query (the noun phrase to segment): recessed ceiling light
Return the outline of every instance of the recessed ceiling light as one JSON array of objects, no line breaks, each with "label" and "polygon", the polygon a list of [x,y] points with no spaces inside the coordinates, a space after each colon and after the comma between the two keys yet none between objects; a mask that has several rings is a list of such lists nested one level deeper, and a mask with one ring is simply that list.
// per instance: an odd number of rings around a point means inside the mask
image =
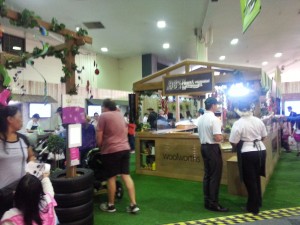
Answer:
[{"label": "recessed ceiling light", "polygon": [[231,40],[231,45],[236,45],[238,43],[239,39],[236,38]]},{"label": "recessed ceiling light", "polygon": [[265,61],[263,62],[262,63],[263,67],[264,66],[268,64],[268,63],[269,62]]},{"label": "recessed ceiling light", "polygon": [[102,47],[101,50],[103,52],[108,52],[108,48],[104,47]]},{"label": "recessed ceiling light", "polygon": [[165,28],[166,26],[166,22],[162,20],[157,22],[157,27],[160,28]]},{"label": "recessed ceiling light", "polygon": [[222,61],[225,60],[226,57],[224,56],[220,56],[219,59],[220,60]]},{"label": "recessed ceiling light", "polygon": [[15,50],[20,51],[21,49],[21,47],[17,46],[13,46],[12,49]]},{"label": "recessed ceiling light", "polygon": [[273,56],[277,58],[278,58],[282,56],[282,53],[277,53]]},{"label": "recessed ceiling light", "polygon": [[78,25],[76,28],[77,33],[80,29],[80,27]]},{"label": "recessed ceiling light", "polygon": [[164,49],[168,49],[170,46],[170,44],[168,43],[164,43],[163,46]]}]

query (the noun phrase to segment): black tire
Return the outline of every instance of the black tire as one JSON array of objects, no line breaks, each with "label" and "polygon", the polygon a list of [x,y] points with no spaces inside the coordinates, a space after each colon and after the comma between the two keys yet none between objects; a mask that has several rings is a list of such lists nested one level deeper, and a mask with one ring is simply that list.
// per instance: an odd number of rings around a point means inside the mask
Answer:
[{"label": "black tire", "polygon": [[60,194],[77,192],[88,189],[93,186],[94,176],[94,175],[93,171],[89,169],[77,168],[77,176],[72,178],[66,178],[66,170],[61,171],[57,171],[51,174],[50,178],[54,189],[55,193]]},{"label": "black tire", "polygon": [[94,187],[87,189],[79,192],[63,194],[55,194],[55,196],[54,196],[59,208],[65,208],[79,206],[87,203],[93,199]]},{"label": "black tire", "polygon": [[68,223],[61,223],[58,225],[92,225],[94,224],[94,220],[93,222],[94,218],[93,214],[92,212],[89,216],[81,220],[75,221]]},{"label": "black tire", "polygon": [[89,216],[92,212],[93,214],[93,200],[91,200],[91,201],[87,203],[80,206],[73,207],[67,208],[60,208],[56,207],[55,210],[58,217],[58,219],[60,222],[61,223],[70,223],[76,221],[82,220]]},{"label": "black tire", "polygon": [[123,185],[118,179],[116,182],[116,195],[115,195],[117,199],[121,199],[123,198],[124,190]]}]

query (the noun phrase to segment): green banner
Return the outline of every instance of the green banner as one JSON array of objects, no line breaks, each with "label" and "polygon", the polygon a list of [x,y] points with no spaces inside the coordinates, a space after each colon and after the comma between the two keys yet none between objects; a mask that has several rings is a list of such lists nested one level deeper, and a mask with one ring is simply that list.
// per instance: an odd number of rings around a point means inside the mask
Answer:
[{"label": "green banner", "polygon": [[250,25],[254,20],[259,13],[261,8],[261,0],[240,0],[241,10],[242,17],[243,31],[244,32],[247,30]]}]

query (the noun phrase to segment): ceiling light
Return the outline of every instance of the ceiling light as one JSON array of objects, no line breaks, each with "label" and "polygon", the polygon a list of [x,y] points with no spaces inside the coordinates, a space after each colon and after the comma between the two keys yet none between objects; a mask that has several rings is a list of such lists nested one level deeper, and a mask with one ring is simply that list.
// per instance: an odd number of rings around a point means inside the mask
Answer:
[{"label": "ceiling light", "polygon": [[231,40],[231,45],[236,45],[238,43],[239,39],[236,38]]},{"label": "ceiling light", "polygon": [[277,53],[273,56],[277,58],[278,58],[282,56],[282,53]]},{"label": "ceiling light", "polygon": [[220,74],[220,72],[218,71],[214,71],[214,76],[219,76]]},{"label": "ceiling light", "polygon": [[166,26],[166,22],[161,20],[162,21],[158,21],[157,23],[157,27],[160,28],[165,28]]},{"label": "ceiling light", "polygon": [[18,46],[13,46],[12,49],[15,50],[20,51],[22,48]]},{"label": "ceiling light", "polygon": [[76,28],[77,33],[80,29],[80,27],[78,25]]},{"label": "ceiling light", "polygon": [[222,61],[225,60],[226,57],[224,56],[220,56],[219,59],[220,60]]},{"label": "ceiling light", "polygon": [[265,61],[263,62],[262,63],[263,67],[264,66],[268,64],[268,63],[269,62]]},{"label": "ceiling light", "polygon": [[163,46],[164,49],[168,49],[170,46],[170,44],[168,43],[164,43]]},{"label": "ceiling light", "polygon": [[108,52],[108,48],[104,47],[102,47],[101,50],[103,52]]}]

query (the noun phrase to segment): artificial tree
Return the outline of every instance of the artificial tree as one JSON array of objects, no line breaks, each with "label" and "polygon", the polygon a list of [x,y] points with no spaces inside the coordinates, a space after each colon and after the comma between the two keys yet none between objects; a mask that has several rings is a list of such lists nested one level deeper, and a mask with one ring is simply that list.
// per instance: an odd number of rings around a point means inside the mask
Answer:
[{"label": "artificial tree", "polygon": [[[38,27],[42,32],[47,33],[47,31],[51,31],[65,36],[65,43],[60,45],[54,46],[50,46],[46,51],[40,50],[36,48],[33,53],[27,53],[21,56],[8,55],[8,58],[2,55],[6,53],[1,53],[0,60],[0,64],[7,66],[17,64],[21,62],[26,62],[28,59],[33,58],[49,56],[54,55],[58,56],[62,60],[65,76],[63,80],[66,82],[66,94],[77,94],[76,90],[75,77],[75,56],[78,52],[78,47],[83,45],[86,43],[92,44],[92,38],[88,36],[86,31],[81,29],[77,33],[67,29],[65,29],[64,25],[57,22],[56,19],[52,19],[51,23],[46,22],[42,20],[37,16],[33,12],[26,9],[21,13],[12,10],[7,8],[5,4],[5,0],[0,0],[0,13],[1,17],[4,17],[9,19],[12,25],[21,26],[25,28],[29,28]],[[76,176],[76,166],[70,166],[70,155],[68,150],[67,153],[67,177],[72,177]],[[45,54],[41,54],[42,51]]]}]

